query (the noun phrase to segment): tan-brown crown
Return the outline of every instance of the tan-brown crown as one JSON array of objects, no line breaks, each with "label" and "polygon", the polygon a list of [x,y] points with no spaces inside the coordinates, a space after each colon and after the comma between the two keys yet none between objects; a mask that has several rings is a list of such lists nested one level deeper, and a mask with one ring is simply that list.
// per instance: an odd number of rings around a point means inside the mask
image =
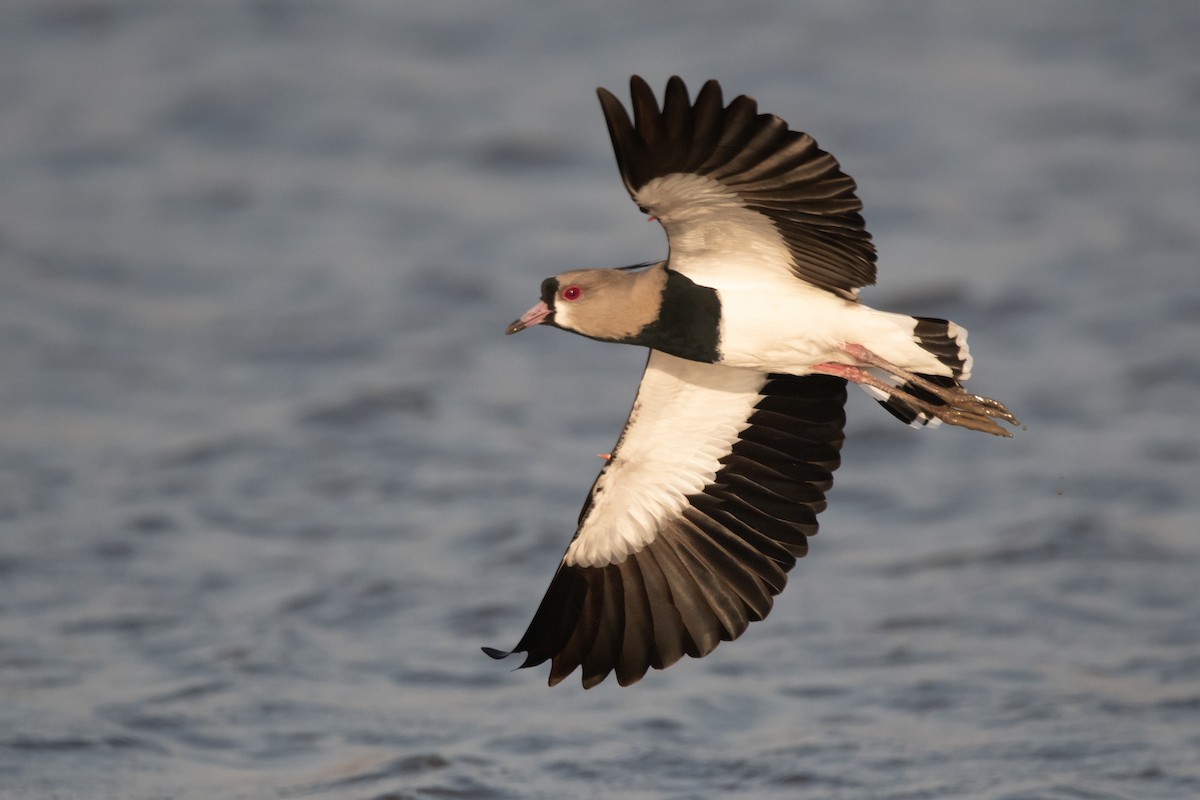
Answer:
[{"label": "tan-brown crown", "polygon": [[[557,326],[594,338],[612,340],[629,339],[658,318],[667,277],[664,264],[660,263],[640,272],[615,269],[595,269],[564,272],[556,276],[557,290],[554,300],[554,322]],[[578,289],[578,299],[569,299],[573,287]]]}]

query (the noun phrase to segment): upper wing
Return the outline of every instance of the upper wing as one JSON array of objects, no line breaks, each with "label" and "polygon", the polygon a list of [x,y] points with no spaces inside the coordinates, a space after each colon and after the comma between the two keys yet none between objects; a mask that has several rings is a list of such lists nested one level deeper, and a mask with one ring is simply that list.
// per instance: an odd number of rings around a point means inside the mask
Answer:
[{"label": "upper wing", "polygon": [[672,269],[700,277],[708,264],[764,265],[767,269],[789,269],[797,278],[847,297],[875,281],[875,251],[863,221],[854,181],[842,171],[833,156],[820,149],[810,135],[792,130],[777,116],[758,113],[755,100],[741,95],[724,107],[719,83],[709,80],[692,105],[681,78],[669,79],[661,112],[651,89],[638,75],[631,78],[633,122],[619,101],[603,87],[598,91],[624,184],[641,208],[659,219],[667,230]]},{"label": "upper wing", "polygon": [[[610,461],[597,479],[581,513],[578,529],[529,627],[514,650],[528,653],[522,668],[552,660],[549,684],[556,684],[582,665],[584,687],[592,687],[614,670],[621,686],[638,681],[650,667],[664,669],[686,654],[697,658],[740,635],[751,622],[765,617],[786,581],[786,573],[807,550],[806,537],[817,533],[816,514],[823,509],[843,438],[845,381],[825,376],[776,376],[735,368],[687,361],[653,350],[630,416]],[[495,658],[511,654],[485,649]]]}]

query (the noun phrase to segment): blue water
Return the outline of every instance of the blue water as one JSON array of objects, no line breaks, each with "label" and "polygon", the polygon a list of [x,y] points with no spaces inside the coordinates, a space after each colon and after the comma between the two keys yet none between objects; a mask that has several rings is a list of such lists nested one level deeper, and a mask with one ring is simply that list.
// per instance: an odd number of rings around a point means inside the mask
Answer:
[{"label": "blue water", "polygon": [[[0,29],[0,798],[841,798],[1037,800],[1200,797],[1200,141],[1200,5],[1182,2],[941,2],[559,3],[7,0]],[[960,430],[910,431],[856,392],[844,458],[819,535],[769,618],[700,662],[689,659],[630,688],[545,687],[545,668],[513,673],[478,650],[515,644],[548,582],[589,484],[624,420],[645,354],[544,329],[504,338],[503,327],[535,300],[541,278],[566,268],[630,263],[663,255],[661,230],[644,222],[620,186],[593,87],[624,88],[633,71],[660,87],[677,72],[694,88],[712,76],[815,135],[858,181],[881,256],[880,285],[864,294],[872,305],[954,318],[971,329],[978,391],[1005,400],[1027,426],[1008,442]]]}]

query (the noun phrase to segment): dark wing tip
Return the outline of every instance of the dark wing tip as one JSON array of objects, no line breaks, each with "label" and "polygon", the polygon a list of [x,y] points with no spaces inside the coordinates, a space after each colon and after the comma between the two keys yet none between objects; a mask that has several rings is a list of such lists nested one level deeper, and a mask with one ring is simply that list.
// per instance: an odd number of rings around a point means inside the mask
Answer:
[{"label": "dark wing tip", "polygon": [[483,652],[491,658],[497,660],[502,660],[512,655],[515,651],[504,651],[494,648],[485,646],[481,648]]},{"label": "dark wing tip", "polygon": [[631,93],[635,98],[640,94],[644,96],[650,96],[653,100],[653,93],[651,88],[646,80],[637,74],[631,75],[629,84]]},{"label": "dark wing tip", "polygon": [[634,135],[633,124],[621,102],[609,90],[599,87],[597,91],[621,176],[628,192],[633,195],[636,189],[631,181],[631,162],[634,158],[634,154],[642,152],[645,148]]}]

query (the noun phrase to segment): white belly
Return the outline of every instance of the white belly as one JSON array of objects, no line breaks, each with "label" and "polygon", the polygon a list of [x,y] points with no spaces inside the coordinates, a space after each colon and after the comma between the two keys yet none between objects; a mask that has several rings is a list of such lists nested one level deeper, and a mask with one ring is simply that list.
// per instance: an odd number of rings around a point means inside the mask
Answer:
[{"label": "white belly", "polygon": [[911,370],[940,373],[946,370],[936,359],[919,347],[913,335],[914,319],[908,316],[883,312],[836,296],[828,292],[795,281],[784,285],[777,283],[761,286],[742,284],[717,287],[722,306],[721,363],[766,371],[801,375],[810,373],[813,366],[823,363],[854,363],[843,350],[845,344],[859,344],[901,367]]}]

